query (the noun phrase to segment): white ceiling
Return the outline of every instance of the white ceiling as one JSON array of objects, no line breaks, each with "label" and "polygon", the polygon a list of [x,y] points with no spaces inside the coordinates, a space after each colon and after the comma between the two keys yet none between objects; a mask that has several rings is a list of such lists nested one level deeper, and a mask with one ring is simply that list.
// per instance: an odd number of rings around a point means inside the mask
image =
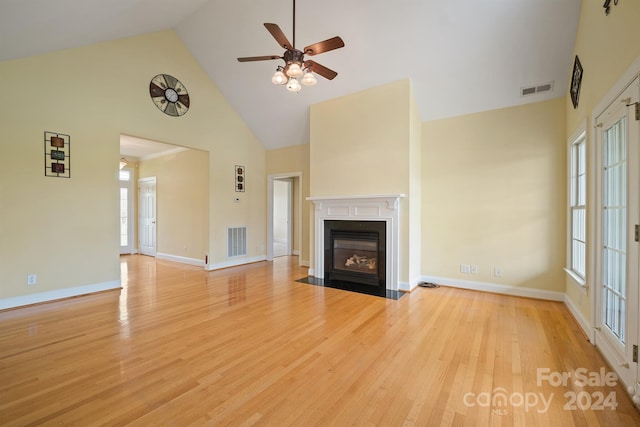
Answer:
[{"label": "white ceiling", "polygon": [[[240,63],[235,58],[243,56],[282,55],[283,51],[263,26],[265,22],[277,23],[292,42],[292,0],[77,0],[0,0],[0,61],[166,29],[173,28],[255,135],[269,149],[307,143],[309,130],[309,105],[401,79],[410,78],[422,121],[426,121],[560,97],[566,94],[581,0],[354,0],[296,1],[296,48],[339,35],[345,41],[345,48],[313,56],[314,60],[338,72],[333,82],[318,76],[318,84],[295,94],[269,82],[279,61]],[[521,87],[554,81],[554,91],[522,98]],[[176,74],[188,88],[189,80]],[[157,70],[170,75],[172,70]],[[189,91],[194,99],[199,95]]]}]

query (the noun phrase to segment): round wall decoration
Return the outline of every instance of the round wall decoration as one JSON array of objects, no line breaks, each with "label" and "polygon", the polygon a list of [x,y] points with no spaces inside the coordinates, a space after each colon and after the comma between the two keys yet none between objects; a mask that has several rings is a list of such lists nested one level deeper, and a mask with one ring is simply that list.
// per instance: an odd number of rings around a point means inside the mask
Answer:
[{"label": "round wall decoration", "polygon": [[179,80],[172,76],[167,74],[157,74],[151,81],[149,87],[149,91],[151,98],[156,106],[164,113],[171,116],[182,116],[188,111],[190,103],[189,95],[186,88]]}]

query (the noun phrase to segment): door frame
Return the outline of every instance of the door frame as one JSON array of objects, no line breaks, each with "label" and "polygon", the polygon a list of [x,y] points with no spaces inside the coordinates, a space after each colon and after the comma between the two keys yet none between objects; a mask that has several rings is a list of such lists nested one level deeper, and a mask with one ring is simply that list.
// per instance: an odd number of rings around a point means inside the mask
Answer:
[{"label": "door frame", "polygon": [[[594,165],[594,176],[591,182],[595,183],[595,199],[594,208],[587,212],[595,213],[594,230],[592,234],[595,238],[595,243],[589,251],[591,260],[593,260],[595,267],[589,269],[589,281],[591,290],[590,307],[592,333],[590,335],[592,344],[597,345],[605,358],[614,369],[626,387],[634,387],[634,394],[640,397],[640,373],[637,362],[630,367],[635,371],[626,375],[620,375],[620,370],[624,368],[626,361],[621,361],[617,350],[605,340],[597,340],[598,316],[601,312],[598,306],[600,300],[597,294],[600,289],[597,283],[602,267],[600,245],[602,241],[601,230],[602,226],[601,211],[602,184],[601,159],[597,125],[598,119],[640,75],[640,57],[638,57],[630,67],[622,75],[592,111],[591,116],[592,131],[589,143],[591,151],[595,160],[589,164]],[[630,337],[628,333],[626,337],[637,344],[640,340],[640,324],[633,325],[634,336]],[[633,182],[634,175],[630,174],[627,192],[640,190],[640,182]],[[628,230],[628,242],[634,243],[630,237],[631,230]],[[637,151],[632,150],[629,155],[637,155]],[[640,306],[640,300],[635,300],[636,306]],[[638,254],[637,249],[629,253]],[[633,262],[638,263],[640,260],[634,258]],[[638,298],[638,291],[634,294]],[[635,143],[640,145],[640,140]],[[635,279],[640,281],[640,277]]]},{"label": "door frame", "polygon": [[[297,178],[298,184],[298,190],[293,205],[292,211],[296,212],[296,216],[301,219],[295,225],[294,237],[300,252],[302,251],[302,188],[303,180],[302,172],[291,172],[289,173],[272,174],[268,175],[267,214],[267,261],[273,261],[273,237],[274,199],[273,182],[277,179],[292,179],[292,184]],[[289,243],[292,245],[292,238]],[[301,255],[298,260],[300,262]]]}]

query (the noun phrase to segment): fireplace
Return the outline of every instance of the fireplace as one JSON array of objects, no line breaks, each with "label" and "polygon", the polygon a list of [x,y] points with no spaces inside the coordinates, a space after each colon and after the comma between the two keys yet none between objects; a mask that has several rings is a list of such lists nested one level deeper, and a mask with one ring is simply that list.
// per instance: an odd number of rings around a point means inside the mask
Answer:
[{"label": "fireplace", "polygon": [[[388,195],[354,196],[331,196],[311,197],[307,199],[314,203],[315,210],[314,233],[314,266],[309,271],[309,275],[320,281],[326,281],[330,266],[340,262],[333,261],[333,254],[328,255],[327,250],[335,245],[335,241],[326,246],[328,233],[325,228],[326,223],[338,222],[342,224],[339,231],[347,232],[347,236],[338,237],[338,249],[349,249],[346,253],[353,252],[348,257],[358,254],[351,249],[367,249],[372,243],[367,243],[362,247],[353,248],[348,246],[353,244],[355,239],[349,233],[357,232],[359,238],[363,238],[362,228],[377,223],[385,228],[373,232],[378,233],[377,254],[376,263],[378,284],[383,280],[387,293],[398,293],[400,287],[398,278],[399,262],[399,203],[405,194],[386,194]],[[358,285],[363,287],[374,288],[368,269],[372,265],[369,260],[353,259],[356,265],[359,261],[361,268],[366,271],[355,271],[361,273],[358,278],[370,283]],[[355,273],[343,268],[333,269],[333,278],[339,277],[343,274]],[[347,223],[360,224],[354,229],[348,229]],[[364,241],[371,241],[371,236],[364,235]],[[348,280],[344,283],[356,283]],[[348,262],[344,259],[343,264]]]},{"label": "fireplace", "polygon": [[356,221],[324,220],[324,262],[325,280],[347,282],[367,287],[374,293],[384,293],[386,289],[386,221]]}]

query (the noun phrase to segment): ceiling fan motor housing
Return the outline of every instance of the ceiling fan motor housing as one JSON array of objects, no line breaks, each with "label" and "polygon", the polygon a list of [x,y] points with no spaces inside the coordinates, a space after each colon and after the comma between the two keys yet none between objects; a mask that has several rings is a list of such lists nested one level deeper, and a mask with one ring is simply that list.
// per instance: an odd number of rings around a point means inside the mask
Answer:
[{"label": "ceiling fan motor housing", "polygon": [[283,58],[288,67],[291,63],[297,63],[300,65],[302,65],[304,61],[304,55],[302,51],[295,49],[291,50],[288,50],[284,52]]}]

